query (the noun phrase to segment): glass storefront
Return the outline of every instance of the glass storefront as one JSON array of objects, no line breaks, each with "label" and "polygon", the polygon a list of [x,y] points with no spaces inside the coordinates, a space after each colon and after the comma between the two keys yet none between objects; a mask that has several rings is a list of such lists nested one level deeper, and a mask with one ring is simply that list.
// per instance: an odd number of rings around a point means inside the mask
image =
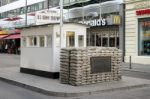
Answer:
[{"label": "glass storefront", "polygon": [[108,27],[104,28],[103,26],[103,29],[101,29],[97,27],[95,28],[92,29],[92,28],[89,30],[88,31],[87,38],[88,36],[88,46],[95,46],[110,47],[115,47],[119,48],[119,32],[118,28],[112,27],[114,28],[106,28]]},{"label": "glass storefront", "polygon": [[142,18],[138,20],[138,34],[139,38],[138,36],[139,39],[138,42],[139,40],[138,45],[138,52],[139,56],[145,56],[150,55],[150,18]]}]

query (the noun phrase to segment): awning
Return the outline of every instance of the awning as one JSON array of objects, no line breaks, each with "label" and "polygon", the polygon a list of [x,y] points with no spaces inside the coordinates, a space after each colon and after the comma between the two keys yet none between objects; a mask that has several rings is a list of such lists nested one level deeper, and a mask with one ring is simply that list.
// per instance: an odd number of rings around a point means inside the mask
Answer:
[{"label": "awning", "polygon": [[22,19],[23,18],[19,17],[15,16],[17,17],[9,17],[3,20],[6,21],[14,21]]},{"label": "awning", "polygon": [[20,34],[11,34],[6,37],[3,39],[19,39],[20,38]]},{"label": "awning", "polygon": [[0,35],[0,39],[2,39],[7,36],[9,35]]}]

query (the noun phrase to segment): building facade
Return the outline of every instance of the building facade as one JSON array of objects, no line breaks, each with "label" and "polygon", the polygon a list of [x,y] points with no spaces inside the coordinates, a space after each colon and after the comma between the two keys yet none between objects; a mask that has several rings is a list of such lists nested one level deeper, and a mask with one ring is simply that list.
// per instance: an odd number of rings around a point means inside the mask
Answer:
[{"label": "building facade", "polygon": [[128,62],[129,62],[130,59],[129,58],[131,55],[131,59],[133,63],[150,64],[150,45],[150,0],[125,0],[126,6],[126,23],[125,21],[126,25],[125,31],[126,29],[125,36],[125,61]]},{"label": "building facade", "polygon": [[[66,22],[72,22],[85,24],[90,26],[90,27],[87,32],[87,45],[90,46],[112,47],[116,47],[119,48],[124,51],[124,32],[123,13],[124,5],[119,2],[112,0],[64,0],[64,6],[63,13],[64,11],[63,18],[64,17],[63,21]],[[59,10],[59,0],[17,0],[17,1],[10,3],[0,7],[0,18],[1,16],[0,22],[0,26],[5,28],[5,27],[9,28],[18,27],[22,27],[26,25],[33,25],[41,23],[44,24],[45,21],[51,23],[45,19],[49,19],[54,16],[47,15],[49,16],[45,15],[50,13],[43,14],[43,10],[45,10],[54,9]],[[15,17],[19,17],[21,19],[14,21],[5,21],[6,17],[7,18],[11,18]],[[31,14],[35,14],[37,11],[39,15],[33,15]],[[58,13],[57,13],[57,21],[59,21]],[[37,17],[40,15],[43,17]],[[40,10],[42,13],[40,14]],[[38,22],[37,20],[36,18],[38,18]]]},{"label": "building facade", "polygon": [[124,54],[124,6],[123,4],[119,2],[106,0],[102,2],[94,0],[81,0],[84,2],[79,2],[73,3],[75,2],[69,2],[69,5],[67,1],[68,0],[66,0],[64,6],[65,12],[67,13],[64,13],[64,21],[74,22],[83,23],[81,24],[86,24],[91,27],[89,29],[88,27],[87,36],[87,46],[91,46],[108,47],[115,47],[120,48],[123,52]]}]

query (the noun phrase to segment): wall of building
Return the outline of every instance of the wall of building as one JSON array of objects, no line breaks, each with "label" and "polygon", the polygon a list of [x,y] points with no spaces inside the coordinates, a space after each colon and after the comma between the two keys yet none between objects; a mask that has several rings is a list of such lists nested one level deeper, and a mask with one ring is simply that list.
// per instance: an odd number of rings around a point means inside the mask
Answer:
[{"label": "wall of building", "polygon": [[150,64],[150,57],[148,56],[139,56],[138,53],[138,49],[139,51],[138,46],[138,20],[139,18],[143,18],[150,17],[150,15],[137,16],[136,13],[137,10],[146,9],[150,8],[149,7],[144,5],[142,6],[139,4],[144,4],[142,3],[147,2],[148,4],[149,0],[143,0],[139,1],[131,0],[125,0],[126,4],[125,17],[125,23],[126,25],[125,32],[126,30],[125,35],[125,62],[129,62],[129,58],[131,55],[132,59],[131,57],[133,63],[139,63],[146,64]]}]

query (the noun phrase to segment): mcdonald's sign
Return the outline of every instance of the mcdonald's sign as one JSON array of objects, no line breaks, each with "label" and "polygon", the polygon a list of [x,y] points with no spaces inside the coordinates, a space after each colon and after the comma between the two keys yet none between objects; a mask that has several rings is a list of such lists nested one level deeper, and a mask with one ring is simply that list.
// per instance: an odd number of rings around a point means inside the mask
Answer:
[{"label": "mcdonald's sign", "polygon": [[121,19],[119,15],[113,15],[112,18],[112,24],[117,25],[119,25],[121,23]]}]

